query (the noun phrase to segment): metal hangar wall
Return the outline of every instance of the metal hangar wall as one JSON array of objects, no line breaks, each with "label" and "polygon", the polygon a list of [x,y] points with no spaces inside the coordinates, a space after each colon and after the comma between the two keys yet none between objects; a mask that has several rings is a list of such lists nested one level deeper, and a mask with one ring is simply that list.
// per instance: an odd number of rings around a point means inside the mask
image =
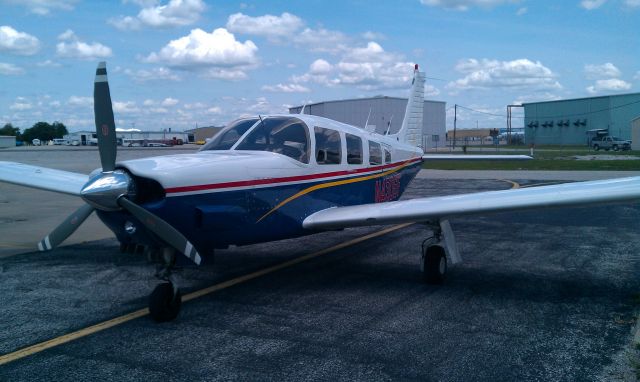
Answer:
[{"label": "metal hangar wall", "polygon": [[525,143],[530,144],[576,145],[587,145],[596,132],[606,130],[609,135],[616,136],[623,139],[631,139],[631,124],[634,119],[640,117],[640,93],[624,94],[531,103],[524,103],[525,119],[524,123],[525,131]]}]

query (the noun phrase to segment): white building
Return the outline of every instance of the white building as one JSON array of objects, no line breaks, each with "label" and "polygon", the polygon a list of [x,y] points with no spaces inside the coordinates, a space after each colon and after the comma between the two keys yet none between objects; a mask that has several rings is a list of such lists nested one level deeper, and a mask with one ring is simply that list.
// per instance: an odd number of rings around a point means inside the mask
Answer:
[{"label": "white building", "polygon": [[0,136],[0,148],[4,148],[15,147],[16,145],[16,137],[14,136]]},{"label": "white building", "polygon": [[[122,129],[116,128],[116,136],[119,142],[125,139],[130,140],[138,140],[142,141],[146,140],[151,141],[182,140],[182,142],[186,143],[190,142],[189,137],[189,133],[172,131],[169,129],[165,131],[142,131],[138,129]],[[83,130],[81,131],[73,132],[63,137],[71,142],[75,140],[82,145],[89,145],[97,143],[97,138],[95,130]]]}]

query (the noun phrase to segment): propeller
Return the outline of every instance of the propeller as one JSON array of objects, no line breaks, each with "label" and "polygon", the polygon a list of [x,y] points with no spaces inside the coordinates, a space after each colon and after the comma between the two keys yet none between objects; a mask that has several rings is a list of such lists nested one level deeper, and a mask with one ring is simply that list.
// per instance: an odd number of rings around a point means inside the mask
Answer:
[{"label": "propeller", "polygon": [[70,215],[46,237],[38,243],[38,250],[43,251],[50,250],[56,247],[74,232],[86,219],[94,210],[93,206],[85,204]]},{"label": "propeller", "polygon": [[117,144],[114,117],[107,76],[106,63],[101,61],[97,66],[94,87],[94,109],[96,129],[102,172],[90,179],[81,191],[81,196],[87,205],[81,207],[72,214],[38,244],[39,250],[44,251],[53,249],[71,235],[84,220],[96,209],[103,211],[116,211],[124,209],[139,220],[142,225],[161,240],[199,265],[202,259],[197,251],[184,235],[164,220],[135,203],[136,187],[135,181],[125,169],[116,168]]}]

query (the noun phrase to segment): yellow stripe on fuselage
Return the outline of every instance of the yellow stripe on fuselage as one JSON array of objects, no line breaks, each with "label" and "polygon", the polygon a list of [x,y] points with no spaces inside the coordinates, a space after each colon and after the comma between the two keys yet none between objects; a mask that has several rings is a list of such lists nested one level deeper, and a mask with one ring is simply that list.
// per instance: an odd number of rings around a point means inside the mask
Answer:
[{"label": "yellow stripe on fuselage", "polygon": [[347,184],[359,182],[385,176],[398,171],[406,167],[415,163],[416,162],[405,163],[386,171],[361,177],[352,178],[329,182],[318,184],[302,190],[286,199],[281,202],[257,220],[256,223],[258,223],[277,210],[286,204],[302,196],[319,189],[327,188]]}]

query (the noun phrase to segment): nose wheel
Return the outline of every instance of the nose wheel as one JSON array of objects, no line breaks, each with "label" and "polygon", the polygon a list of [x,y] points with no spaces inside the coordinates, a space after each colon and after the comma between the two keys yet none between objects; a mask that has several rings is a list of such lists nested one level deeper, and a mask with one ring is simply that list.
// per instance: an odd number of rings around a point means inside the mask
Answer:
[{"label": "nose wheel", "polygon": [[180,311],[181,303],[181,292],[170,282],[164,282],[157,285],[149,297],[149,309],[151,317],[157,322],[164,322],[171,321],[177,317]]},{"label": "nose wheel", "polygon": [[164,282],[157,285],[149,297],[149,309],[151,317],[157,322],[165,322],[174,320],[179,314],[181,306],[181,295],[174,276],[172,272],[175,261],[175,250],[166,247],[163,251],[164,266],[156,273],[156,277]]}]

